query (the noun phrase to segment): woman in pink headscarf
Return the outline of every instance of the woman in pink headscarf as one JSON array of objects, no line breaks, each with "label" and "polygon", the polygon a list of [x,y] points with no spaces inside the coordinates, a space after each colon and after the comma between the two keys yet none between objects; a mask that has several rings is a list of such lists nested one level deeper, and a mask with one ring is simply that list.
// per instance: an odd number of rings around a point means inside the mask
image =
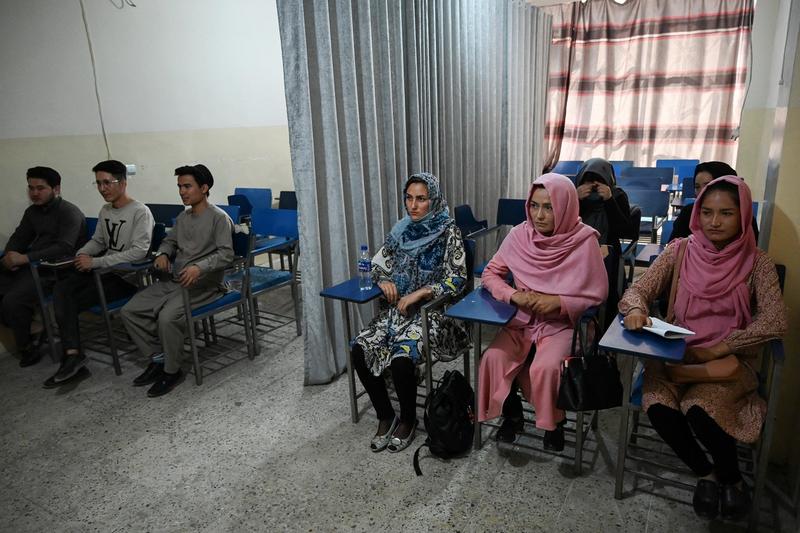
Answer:
[{"label": "woman in pink headscarf", "polygon": [[[586,308],[602,303],[607,296],[608,283],[596,230],[582,223],[579,217],[579,201],[575,187],[569,179],[557,174],[545,174],[532,183],[527,202],[527,221],[512,229],[484,271],[482,278],[483,285],[496,299],[515,304],[518,309],[512,321],[499,332],[481,360],[479,383],[479,421],[505,416],[498,439],[514,441],[515,433],[523,428],[522,407],[518,396],[512,392],[512,385],[517,378],[525,396],[536,410],[536,427],[545,430],[545,449],[562,450],[564,445],[563,421],[565,412],[556,408],[561,362],[569,356],[574,325]],[[510,272],[513,276],[513,288],[505,279]],[[534,347],[536,355],[531,363],[528,357]]]},{"label": "woman in pink headscarf", "polygon": [[[697,333],[687,338],[686,363],[703,363],[736,354],[739,368],[729,381],[680,384],[671,381],[662,362],[650,362],[646,365],[642,405],[657,432],[699,478],[693,500],[695,512],[701,517],[713,518],[719,514],[728,519],[740,518],[748,511],[750,500],[739,473],[736,440],[752,444],[759,436],[767,408],[757,392],[758,381],[751,362],[764,342],[782,336],[787,328],[786,312],[774,263],[765,253],[757,249],[752,227],[752,201],[749,189],[740,177],[724,176],[711,181],[698,196],[690,220],[691,235],[686,239],[683,259],[677,267],[678,280],[674,303],[674,322]],[[618,305],[627,329],[640,329],[648,322],[647,313],[653,300],[670,287],[683,238],[671,243],[639,280],[625,294]],[[705,446],[713,461],[709,461],[698,440]]]}]

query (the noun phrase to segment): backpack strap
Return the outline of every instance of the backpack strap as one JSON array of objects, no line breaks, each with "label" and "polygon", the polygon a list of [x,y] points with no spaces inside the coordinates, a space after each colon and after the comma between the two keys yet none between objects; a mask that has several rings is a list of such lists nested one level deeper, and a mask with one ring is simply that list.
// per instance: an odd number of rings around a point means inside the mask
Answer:
[{"label": "backpack strap", "polygon": [[422,476],[423,474],[419,465],[419,455],[422,448],[428,446],[429,448],[430,441],[430,437],[428,437],[425,442],[418,447],[415,452],[413,458],[413,466],[417,476]]},{"label": "backpack strap", "polygon": [[665,316],[667,322],[672,323],[674,319],[674,304],[676,296],[682,262],[688,241],[689,239],[685,238],[680,241],[674,264],[668,303],[668,308],[666,318]]}]

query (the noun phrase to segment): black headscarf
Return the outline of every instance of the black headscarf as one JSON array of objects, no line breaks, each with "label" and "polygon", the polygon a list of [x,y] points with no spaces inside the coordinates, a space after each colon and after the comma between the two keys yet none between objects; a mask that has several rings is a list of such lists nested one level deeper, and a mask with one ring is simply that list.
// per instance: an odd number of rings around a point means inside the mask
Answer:
[{"label": "black headscarf", "polygon": [[737,175],[736,171],[731,166],[726,163],[718,161],[711,161],[698,164],[695,168],[694,175],[695,179],[700,172],[708,172],[715,179],[725,176],[732,175]]},{"label": "black headscarf", "polygon": [[[580,201],[580,211],[582,221],[600,232],[599,243],[608,243],[609,225],[608,217],[605,207],[605,202],[597,192],[594,191]],[[591,178],[594,181],[601,181],[610,187],[613,196],[616,186],[616,181],[613,166],[606,160],[602,158],[593,158],[584,162],[579,169],[575,179],[578,186]]]}]

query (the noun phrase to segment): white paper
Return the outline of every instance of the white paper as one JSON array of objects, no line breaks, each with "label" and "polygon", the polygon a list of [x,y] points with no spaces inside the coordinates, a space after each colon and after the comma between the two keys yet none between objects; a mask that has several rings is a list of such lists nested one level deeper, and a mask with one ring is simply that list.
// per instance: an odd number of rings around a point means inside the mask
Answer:
[{"label": "white paper", "polygon": [[672,339],[684,338],[695,334],[695,332],[666,322],[654,317],[649,317],[653,325],[642,327],[645,330],[665,338]]}]

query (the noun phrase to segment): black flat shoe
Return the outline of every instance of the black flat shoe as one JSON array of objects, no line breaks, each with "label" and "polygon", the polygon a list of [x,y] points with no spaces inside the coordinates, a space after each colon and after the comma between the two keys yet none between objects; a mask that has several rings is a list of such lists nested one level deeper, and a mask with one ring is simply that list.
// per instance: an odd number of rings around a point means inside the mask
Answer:
[{"label": "black flat shoe", "polygon": [[147,396],[152,398],[162,396],[172,391],[176,386],[182,382],[185,375],[182,370],[179,369],[175,374],[169,374],[163,371],[158,379],[147,392]]},{"label": "black flat shoe", "polygon": [[543,441],[544,450],[559,452],[563,451],[565,445],[564,428],[564,421],[558,423],[556,429],[551,431],[546,430]]},{"label": "black flat shoe", "polygon": [[162,374],[164,365],[161,363],[151,362],[142,374],[136,377],[133,381],[133,386],[142,386],[154,383]]},{"label": "black flat shoe", "polygon": [[524,429],[524,420],[521,418],[509,417],[505,417],[496,435],[496,439],[498,442],[513,443],[516,439],[516,435]]},{"label": "black flat shoe", "polygon": [[710,480],[700,479],[696,486],[693,497],[693,507],[696,514],[701,517],[707,519],[713,519],[718,515],[720,504],[719,494],[720,494],[718,483]]},{"label": "black flat shoe", "polygon": [[38,349],[34,347],[29,347],[20,351],[20,356],[19,366],[24,368],[37,364],[41,360],[42,356],[42,352]]},{"label": "black flat shoe", "polygon": [[734,485],[722,485],[720,491],[720,508],[722,518],[728,520],[739,520],[745,517],[749,513],[751,505],[751,498],[746,486],[743,485],[743,489],[739,489]]}]

